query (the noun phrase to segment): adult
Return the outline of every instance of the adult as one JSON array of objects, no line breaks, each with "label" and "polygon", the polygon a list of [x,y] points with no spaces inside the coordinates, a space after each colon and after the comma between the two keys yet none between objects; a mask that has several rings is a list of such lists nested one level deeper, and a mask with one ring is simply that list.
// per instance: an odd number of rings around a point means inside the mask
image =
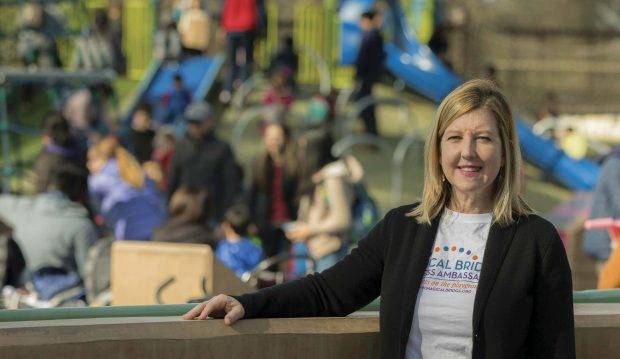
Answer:
[{"label": "adult", "polygon": [[177,26],[181,41],[182,47],[182,51],[186,57],[194,56],[198,56],[202,54],[206,51],[209,44],[210,32],[210,20],[206,12],[201,7],[201,0],[192,0],[191,7],[183,12]]},{"label": "adult", "polygon": [[289,128],[281,123],[270,123],[265,127],[263,141],[263,150],[255,161],[253,177],[249,192],[249,205],[261,239],[265,256],[270,257],[276,255],[283,250],[286,242],[282,226],[287,223],[296,219],[297,213],[297,159]]},{"label": "adult", "polygon": [[153,128],[152,108],[150,104],[143,102],[138,105],[132,116],[128,137],[128,145],[136,159],[141,164],[143,164],[151,159],[154,148],[155,131]]},{"label": "adult", "polygon": [[320,272],[332,266],[347,253],[347,242],[346,233],[352,222],[351,208],[354,200],[353,184],[361,180],[363,173],[360,165],[351,157],[340,159],[332,155],[333,139],[326,129],[314,129],[306,132],[298,141],[299,164],[299,180],[298,193],[300,200],[298,214],[298,221],[286,232],[286,236],[293,242],[303,242],[309,255],[316,261],[315,270]]},{"label": "adult", "polygon": [[587,224],[588,229],[584,234],[584,249],[585,253],[597,260],[598,271],[600,271],[612,252],[611,239],[608,228],[596,224],[612,223],[620,214],[620,188],[617,183],[620,183],[620,148],[616,148],[602,160],[601,173],[593,195],[592,206]]},{"label": "adult", "polygon": [[380,324],[382,358],[575,358],[574,324],[570,268],[561,239],[552,224],[533,213],[519,194],[519,169],[522,163],[514,120],[504,95],[489,81],[473,80],[457,88],[442,101],[437,113],[435,123],[426,144],[424,189],[421,203],[392,209],[359,244],[358,248],[330,269],[303,279],[233,298],[222,294],[198,305],[185,315],[185,319],[225,313],[225,325],[244,317],[342,316],[359,309],[381,295]]},{"label": "adult", "polygon": [[48,191],[49,187],[52,182],[52,176],[55,168],[65,163],[72,163],[85,169],[86,150],[78,145],[77,141],[73,138],[68,121],[59,112],[52,112],[46,116],[44,123],[44,127],[42,139],[43,144],[43,148],[35,160],[33,167],[34,180],[36,189],[40,193]]},{"label": "adult", "polygon": [[[372,95],[372,89],[374,85],[378,80],[383,70],[383,63],[386,55],[383,46],[383,40],[378,22],[381,15],[374,11],[367,11],[362,14],[359,23],[363,33],[359,52],[355,63],[356,67],[356,71],[355,78],[357,83],[358,91],[356,97],[358,101]],[[374,103],[363,109],[360,115],[364,123],[366,132],[373,135],[378,135],[376,120],[375,109]]]},{"label": "adult", "polygon": [[209,194],[206,190],[189,187],[180,187],[172,196],[168,207],[169,215],[169,220],[164,224],[155,229],[153,235],[153,241],[184,243],[194,243],[207,244],[211,246],[214,251],[217,247],[217,240],[214,233],[209,229],[208,224],[211,213],[211,202]]},{"label": "adult", "polygon": [[235,160],[233,152],[229,144],[216,137],[214,116],[211,106],[204,102],[194,102],[188,106],[185,112],[185,116],[188,125],[187,132],[187,137],[179,141],[176,145],[169,171],[168,184],[168,192],[170,197],[180,186],[190,186],[207,190],[212,196],[215,221],[220,220],[225,210],[232,204],[240,189],[240,172]]},{"label": "adult", "polygon": [[253,62],[254,41],[257,30],[264,28],[264,9],[263,0],[225,0],[223,6],[221,23],[222,27],[226,34],[226,47],[228,63],[224,86],[224,90],[220,94],[220,100],[225,103],[230,102],[233,87],[238,85],[247,79],[252,70]]},{"label": "adult", "polygon": [[88,211],[84,206],[87,196],[87,174],[86,170],[69,163],[65,163],[56,168],[47,191],[33,196],[18,196],[6,194],[0,196],[0,216],[5,223],[13,228],[13,237],[24,256],[28,272],[32,274],[45,269],[54,269],[68,275],[73,275],[83,279],[85,269],[84,265],[88,250],[98,237],[94,226],[89,217]]},{"label": "adult", "polygon": [[165,212],[161,196],[154,182],[146,176],[137,160],[113,138],[105,138],[89,149],[87,165],[90,172],[89,181],[89,191],[96,204],[97,208],[107,223],[113,230],[115,238],[119,240],[150,240],[154,228],[163,223],[165,218]]}]

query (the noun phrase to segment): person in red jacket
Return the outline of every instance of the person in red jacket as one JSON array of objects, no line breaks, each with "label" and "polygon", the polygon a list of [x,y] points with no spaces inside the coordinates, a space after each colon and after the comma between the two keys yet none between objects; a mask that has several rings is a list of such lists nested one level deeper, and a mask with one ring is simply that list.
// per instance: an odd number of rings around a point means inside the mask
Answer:
[{"label": "person in red jacket", "polygon": [[225,0],[222,13],[222,25],[223,29],[226,33],[227,57],[229,63],[225,80],[224,89],[220,94],[220,100],[226,104],[230,101],[233,85],[238,86],[247,79],[251,70],[253,62],[254,38],[264,28],[265,21],[263,0]]}]

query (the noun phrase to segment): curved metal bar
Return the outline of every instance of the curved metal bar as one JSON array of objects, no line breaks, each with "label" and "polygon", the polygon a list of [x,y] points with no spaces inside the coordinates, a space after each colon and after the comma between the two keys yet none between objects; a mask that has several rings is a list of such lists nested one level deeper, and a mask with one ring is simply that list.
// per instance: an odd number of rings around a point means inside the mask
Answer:
[{"label": "curved metal bar", "polygon": [[44,131],[40,130],[42,129],[25,126],[19,124],[13,123],[9,123],[9,131],[16,134],[21,135],[36,137],[37,136],[41,136],[42,132]]},{"label": "curved metal bar", "polygon": [[422,141],[419,137],[414,135],[409,135],[402,138],[398,143],[394,151],[392,158],[392,180],[391,197],[392,205],[395,206],[401,202],[403,189],[403,166],[405,158],[410,148],[415,144]]},{"label": "curved metal bar", "polygon": [[206,275],[203,275],[201,281],[201,288],[205,296],[206,297],[210,295],[210,294],[207,289],[207,279]]},{"label": "curved metal bar", "polygon": [[310,59],[315,65],[319,74],[319,91],[322,95],[326,96],[330,94],[331,90],[331,76],[330,72],[329,67],[323,57],[322,57],[312,49],[305,47],[300,47],[299,51],[306,53]]},{"label": "curved metal bar", "polygon": [[[360,115],[363,110],[372,105],[394,105],[399,107],[400,109],[398,117],[401,127],[410,129],[406,133],[411,134],[417,132],[417,122],[407,102],[400,98],[396,97],[377,97],[370,95],[361,99],[356,102],[355,112],[349,117],[344,119],[343,127],[343,131],[352,130],[354,122]],[[407,126],[411,122],[413,126]]]},{"label": "curved metal bar", "polygon": [[336,99],[335,103],[335,107],[336,115],[341,115],[345,113],[345,109],[347,104],[355,92],[355,87],[347,87],[349,88],[342,89],[339,93]]},{"label": "curved metal bar", "polygon": [[384,154],[389,158],[392,152],[391,148],[391,144],[386,140],[378,136],[365,133],[361,134],[351,134],[341,139],[335,143],[332,147],[331,151],[334,156],[339,157],[349,152],[350,152],[351,148],[357,145],[362,144],[368,144],[377,146],[381,151]]},{"label": "curved metal bar", "polygon": [[253,121],[262,117],[264,106],[260,105],[256,105],[251,107],[246,110],[240,115],[233,128],[231,136],[231,143],[234,149],[238,151],[244,134],[249,124]]},{"label": "curved metal bar", "polygon": [[262,73],[259,72],[254,74],[244,81],[240,87],[235,91],[232,97],[231,102],[233,109],[238,112],[242,111],[245,104],[246,100],[250,93],[262,83],[266,81]]},{"label": "curved metal bar", "polygon": [[156,290],[155,296],[155,300],[157,304],[163,304],[162,300],[161,299],[161,295],[165,288],[167,287],[175,281],[175,277],[171,276],[160,284],[159,286]]}]

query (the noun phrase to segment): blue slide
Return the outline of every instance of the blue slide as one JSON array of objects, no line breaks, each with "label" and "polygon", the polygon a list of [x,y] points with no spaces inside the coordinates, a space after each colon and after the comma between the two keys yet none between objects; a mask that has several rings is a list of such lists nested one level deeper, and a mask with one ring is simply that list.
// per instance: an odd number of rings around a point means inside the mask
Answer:
[{"label": "blue slide", "polygon": [[137,105],[142,102],[147,102],[153,106],[154,113],[153,114],[154,119],[159,120],[164,117],[164,109],[161,105],[161,99],[166,93],[172,89],[174,76],[179,73],[183,79],[184,87],[192,94],[192,100],[200,99],[204,99],[215,81],[217,75],[224,63],[224,56],[211,57],[199,56],[186,59],[179,63],[163,63],[160,61],[155,61],[141,82],[135,102],[133,103],[125,117],[124,123],[129,124],[133,113]]},{"label": "blue slide", "polygon": [[[385,45],[385,50],[387,55],[385,65],[392,74],[401,79],[413,90],[437,103],[441,102],[446,95],[463,82],[446,67],[432,52],[428,47],[418,42],[414,33],[407,25],[397,0],[389,0],[390,9],[384,13],[385,20],[384,31],[388,38]],[[529,126],[517,116],[517,128],[523,155],[526,160],[554,176],[560,183],[573,190],[592,190],[596,184],[599,172],[598,165],[589,160],[575,160],[569,157],[550,140],[535,135]],[[353,64],[358,51],[361,38],[358,22],[361,14],[374,6],[374,0],[342,0],[339,15],[341,25],[340,54],[341,64]]]}]

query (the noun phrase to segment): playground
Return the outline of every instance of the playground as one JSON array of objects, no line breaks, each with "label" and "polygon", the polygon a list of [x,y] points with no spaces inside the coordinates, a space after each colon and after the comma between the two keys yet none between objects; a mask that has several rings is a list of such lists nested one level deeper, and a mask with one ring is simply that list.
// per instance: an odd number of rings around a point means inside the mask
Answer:
[{"label": "playground", "polygon": [[[311,126],[319,98],[321,126],[328,126],[335,140],[330,152],[337,158],[355,157],[363,166],[363,183],[381,218],[392,208],[420,201],[424,185],[424,148],[439,103],[453,90],[472,77],[457,64],[451,64],[435,45],[437,29],[461,8],[443,1],[386,1],[376,5],[374,0],[298,1],[288,4],[274,0],[264,1],[265,26],[253,49],[254,66],[250,75],[234,84],[228,99],[225,95],[231,58],[226,53],[225,33],[219,34],[220,10],[213,1],[199,1],[212,21],[209,43],[198,56],[183,54],[174,59],[157,57],[157,36],[168,18],[174,17],[177,2],[161,0],[80,0],[47,2],[0,0],[0,137],[2,194],[36,195],[33,167],[38,155],[45,149],[44,117],[51,111],[63,112],[78,93],[88,97],[88,107],[78,108],[88,118],[83,140],[89,146],[103,138],[113,137],[128,148],[136,114],[147,105],[154,129],[169,128],[179,141],[187,136],[189,124],[182,111],[171,115],[170,100],[180,88],[191,102],[210,103],[217,136],[229,144],[241,174],[242,190],[252,186],[257,157],[263,150],[263,135],[270,116],[282,116],[296,140]],[[0,310],[0,331],[17,342],[0,340],[1,357],[19,357],[25,353],[55,357],[99,356],[98,352],[120,356],[195,356],[206,351],[220,357],[237,357],[259,347],[266,349],[258,357],[285,357],[306,351],[304,358],[333,357],[378,357],[380,298],[344,319],[260,319],[221,331],[219,323],[193,323],[191,328],[177,318],[194,306],[190,303],[220,293],[238,295],[290,280],[285,270],[273,272],[274,265],[283,268],[304,260],[310,274],[318,263],[307,254],[291,253],[266,259],[239,277],[217,259],[215,250],[205,244],[118,241],[105,237],[90,257],[90,280],[84,279],[85,301],[72,302],[66,293],[47,301],[23,300],[19,310]],[[620,348],[613,339],[620,329],[620,289],[597,289],[597,261],[583,252],[583,236],[601,171],[600,157],[617,144],[613,134],[604,139],[604,130],[594,131],[589,121],[616,126],[618,110],[597,115],[577,113],[534,119],[531,108],[515,102],[513,109],[523,160],[523,197],[536,213],[552,223],[560,235],[571,266],[578,358],[611,358]],[[363,34],[359,22],[363,13],[378,6],[383,20],[380,28],[384,41],[384,70],[370,97],[356,98],[355,64]],[[274,88],[270,62],[285,37],[290,35],[299,58],[286,111],[266,112],[265,98]],[[106,13],[111,56],[100,64],[88,61],[88,40],[104,33],[96,24],[100,14]],[[26,31],[55,40],[50,60],[34,50],[29,57],[14,51]],[[584,155],[575,158],[560,141],[566,129],[600,136],[586,140]],[[376,107],[378,135],[365,132],[361,117],[366,109]],[[506,91],[530,106],[532,99],[523,93],[524,83]],[[24,20],[24,10],[33,4],[37,27]],[[457,22],[447,24],[453,40],[464,33]],[[499,83],[516,77],[507,69]],[[454,41],[452,58],[458,57],[459,45]],[[198,330],[204,330],[209,340],[202,342]],[[60,65],[47,67],[45,62],[57,59]],[[118,65],[115,53],[122,54],[122,65]],[[5,246],[4,233],[0,233],[0,246]],[[500,61],[501,70],[512,67]],[[114,9],[123,14],[116,19]]]}]

